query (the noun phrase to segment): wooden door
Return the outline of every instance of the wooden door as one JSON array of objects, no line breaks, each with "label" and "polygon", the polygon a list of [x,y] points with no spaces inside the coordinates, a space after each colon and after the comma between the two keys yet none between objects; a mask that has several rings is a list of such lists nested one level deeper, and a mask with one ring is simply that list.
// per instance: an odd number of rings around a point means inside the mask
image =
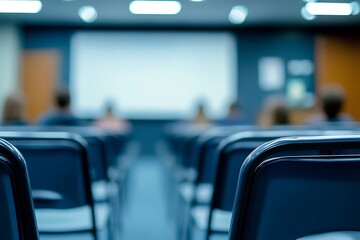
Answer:
[{"label": "wooden door", "polygon": [[23,92],[26,103],[26,116],[29,122],[36,122],[40,115],[54,106],[53,105],[53,93],[56,86],[57,86],[59,73],[59,66],[60,60],[58,51],[54,50],[28,50],[23,53],[22,60],[22,69],[21,88]]},{"label": "wooden door", "polygon": [[359,105],[360,101],[360,35],[354,36],[323,35],[318,37],[316,43],[316,62],[317,88],[319,89],[328,84],[338,84],[343,86],[346,94],[346,99],[344,111],[350,114],[355,120],[360,121],[360,109]]}]

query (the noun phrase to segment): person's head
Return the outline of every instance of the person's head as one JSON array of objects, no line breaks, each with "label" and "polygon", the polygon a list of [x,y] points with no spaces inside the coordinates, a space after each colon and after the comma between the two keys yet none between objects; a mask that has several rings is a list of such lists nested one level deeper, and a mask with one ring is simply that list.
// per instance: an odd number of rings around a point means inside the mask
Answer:
[{"label": "person's head", "polygon": [[229,107],[228,116],[230,117],[237,116],[241,114],[241,105],[236,101],[235,101],[231,103]]},{"label": "person's head", "polygon": [[286,125],[290,124],[290,113],[285,101],[283,97],[278,95],[273,95],[266,98],[266,99],[259,121],[260,126],[265,127],[270,127],[276,125]]},{"label": "person's head", "polygon": [[112,102],[108,102],[107,104],[106,102],[105,111],[105,115],[108,116],[113,116],[115,113],[114,106]]},{"label": "person's head", "polygon": [[206,111],[205,108],[206,108],[204,102],[200,101],[202,102],[198,102],[196,109],[196,116],[202,115],[206,115]]},{"label": "person's head", "polygon": [[289,118],[289,112],[288,108],[284,105],[283,104],[279,104],[274,106],[273,105],[272,114],[272,125],[287,125],[290,123]]},{"label": "person's head", "polygon": [[13,93],[6,98],[3,109],[3,121],[4,123],[14,121],[24,120],[24,101],[22,95],[18,93]]},{"label": "person's head", "polygon": [[194,119],[194,123],[201,124],[205,124],[209,122],[209,120],[207,116],[205,103],[201,101],[200,103],[199,101],[196,107],[196,110]]},{"label": "person's head", "polygon": [[342,110],[344,103],[345,99],[345,95],[344,91],[341,86],[336,85],[332,85],[325,88],[321,93],[321,97],[322,109],[326,117],[329,121],[337,119]]},{"label": "person's head", "polygon": [[63,88],[59,88],[61,89],[56,90],[55,95],[55,105],[58,109],[63,110],[67,110],[70,106],[70,95],[67,89]]}]

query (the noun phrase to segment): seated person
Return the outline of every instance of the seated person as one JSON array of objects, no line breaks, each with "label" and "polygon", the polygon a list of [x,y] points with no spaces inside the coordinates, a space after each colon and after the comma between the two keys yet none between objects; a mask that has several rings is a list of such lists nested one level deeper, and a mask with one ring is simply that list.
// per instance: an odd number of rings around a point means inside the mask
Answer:
[{"label": "seated person", "polygon": [[273,126],[282,125],[289,125],[291,124],[290,115],[290,111],[287,106],[285,102],[281,96],[273,95],[268,98],[265,105],[264,104],[263,109],[260,115],[258,124],[263,128],[269,128]]},{"label": "seated person", "polygon": [[45,113],[38,121],[39,126],[40,125],[49,126],[73,126],[80,125],[80,120],[78,119],[71,113],[70,108],[70,97],[69,93],[67,89],[60,89],[56,91],[54,100],[55,108],[49,112]]},{"label": "seated person", "polygon": [[206,125],[211,124],[211,122],[207,115],[206,110],[206,108],[205,103],[201,102],[199,102],[196,107],[196,110],[195,115],[191,122],[192,123],[198,125]]},{"label": "seated person", "polygon": [[130,124],[126,121],[116,116],[114,113],[113,107],[111,103],[108,103],[106,107],[106,112],[104,117],[95,121],[94,124],[96,126],[105,130],[122,130],[130,127]]},{"label": "seated person", "polygon": [[27,125],[27,124],[25,120],[24,105],[25,106],[22,95],[18,93],[13,93],[6,98],[3,109],[3,115],[2,124],[8,126],[16,126]]},{"label": "seated person", "polygon": [[344,91],[341,87],[336,85],[331,85],[333,86],[329,86],[322,91],[320,95],[320,103],[321,111],[315,115],[311,116],[307,122],[308,124],[315,125],[324,123],[331,124],[335,124],[352,123],[352,118],[348,115],[342,112],[345,101],[345,95]]},{"label": "seated person", "polygon": [[249,122],[244,116],[242,113],[241,105],[236,101],[234,101],[229,107],[228,114],[225,119],[222,120],[218,122],[219,124],[224,125],[232,125],[245,124],[249,124]]}]

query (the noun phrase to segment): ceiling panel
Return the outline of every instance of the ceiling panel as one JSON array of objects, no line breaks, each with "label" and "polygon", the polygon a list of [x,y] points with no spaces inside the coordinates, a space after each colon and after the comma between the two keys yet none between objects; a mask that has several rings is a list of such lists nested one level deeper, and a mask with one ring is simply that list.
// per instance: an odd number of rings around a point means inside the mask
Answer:
[{"label": "ceiling panel", "polygon": [[[28,24],[56,24],[75,25],[114,26],[235,26],[228,19],[228,15],[232,7],[236,5],[242,5],[247,7],[249,11],[248,17],[242,25],[246,26],[291,25],[303,26],[310,25],[356,25],[360,26],[360,15],[352,16],[326,16],[318,17],[312,21],[308,21],[303,19],[300,13],[301,8],[305,5],[305,1],[299,0],[207,0],[201,2],[193,2],[189,0],[179,0],[182,4],[182,10],[178,15],[170,16],[146,15],[134,15],[129,12],[129,6],[130,0],[75,0],[71,1],[57,0],[43,0],[43,9],[37,14],[0,14],[0,22],[18,22]],[[90,5],[96,7],[98,14],[98,19],[92,23],[86,23],[82,21],[78,15],[78,9],[85,5]]]}]

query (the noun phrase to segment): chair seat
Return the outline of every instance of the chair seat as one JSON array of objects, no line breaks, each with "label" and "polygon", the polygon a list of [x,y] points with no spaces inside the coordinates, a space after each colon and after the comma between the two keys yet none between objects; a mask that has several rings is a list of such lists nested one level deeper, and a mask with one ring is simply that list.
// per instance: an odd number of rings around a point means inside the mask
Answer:
[{"label": "chair seat", "polygon": [[[91,209],[88,205],[76,208],[68,209],[35,209],[36,216],[40,233],[63,232],[71,232],[88,231],[92,229],[91,213]],[[97,229],[101,230],[107,228],[110,214],[110,209],[108,204],[104,203],[95,204],[95,214],[96,224]]]},{"label": "chair seat", "polygon": [[90,233],[72,233],[70,234],[40,234],[40,240],[94,240],[94,238],[92,234]]},{"label": "chair seat", "polygon": [[[94,240],[94,238],[92,234],[88,232],[83,232],[85,233],[75,233],[55,234],[40,234],[40,240]],[[107,230],[104,230],[97,233],[98,239],[99,240],[107,240],[109,239],[108,234],[109,234]]]},{"label": "chair seat", "polygon": [[93,197],[95,202],[100,202],[107,201],[109,197],[109,193],[108,184],[106,181],[97,181],[93,183],[92,184],[92,189]]},{"label": "chair seat", "polygon": [[337,232],[333,232],[318,234],[306,236],[298,239],[296,240],[360,240],[360,232],[354,231],[339,231]]},{"label": "chair seat", "polygon": [[229,234],[227,233],[225,234],[211,234],[209,239],[212,240],[228,240],[229,238]]},{"label": "chair seat", "polygon": [[[224,232],[229,232],[232,214],[231,212],[215,209],[212,214],[212,219],[211,228],[213,231]],[[207,224],[208,224],[210,208],[207,206],[196,206],[191,209],[191,216],[195,224],[196,228],[198,228],[201,230],[207,230]]]}]

